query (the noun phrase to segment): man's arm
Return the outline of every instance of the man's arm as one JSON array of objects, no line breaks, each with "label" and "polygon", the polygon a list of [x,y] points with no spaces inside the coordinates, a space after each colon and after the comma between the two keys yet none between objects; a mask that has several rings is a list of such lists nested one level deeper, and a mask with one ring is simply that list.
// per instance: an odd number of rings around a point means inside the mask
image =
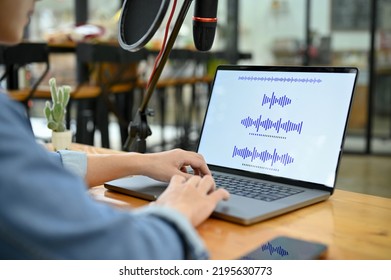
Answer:
[{"label": "man's arm", "polygon": [[162,210],[167,214],[159,214],[158,206],[145,212],[131,212],[117,209],[96,201],[89,196],[83,179],[65,170],[60,162],[49,155],[47,151],[36,143],[24,114],[24,109],[10,101],[4,96],[0,95],[1,106],[0,114],[0,258],[13,259],[34,259],[39,258],[52,259],[177,259],[184,258],[186,253],[190,252],[187,257],[203,258],[207,255],[202,243],[192,226],[184,216],[175,210]]},{"label": "man's arm", "polygon": [[[168,151],[148,154],[132,153],[102,154],[95,154],[87,155],[82,152],[70,151],[64,150],[52,155],[53,157],[62,162],[65,168],[71,171],[78,176],[85,178],[86,182],[90,187],[104,184],[106,182],[115,179],[132,175],[144,175],[162,181],[169,182],[174,175],[180,175],[188,179],[194,174],[203,176],[211,174],[202,156],[196,153],[177,149]],[[186,167],[190,166],[194,170],[193,174],[188,174]]]}]

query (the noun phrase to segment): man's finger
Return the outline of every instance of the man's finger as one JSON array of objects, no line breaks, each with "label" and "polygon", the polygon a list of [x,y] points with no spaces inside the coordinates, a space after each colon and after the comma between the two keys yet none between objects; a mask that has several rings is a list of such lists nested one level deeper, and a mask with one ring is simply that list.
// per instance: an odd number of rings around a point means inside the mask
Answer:
[{"label": "man's finger", "polygon": [[199,188],[203,193],[207,194],[214,190],[215,190],[215,184],[214,180],[211,176],[207,175],[203,177],[199,184]]},{"label": "man's finger", "polygon": [[226,190],[222,188],[221,188],[214,191],[208,196],[217,204],[219,201],[224,200],[228,200],[230,196],[229,192]]},{"label": "man's finger", "polygon": [[181,174],[182,175],[174,175],[171,179],[171,183],[175,185],[182,184],[186,182],[187,178]]}]

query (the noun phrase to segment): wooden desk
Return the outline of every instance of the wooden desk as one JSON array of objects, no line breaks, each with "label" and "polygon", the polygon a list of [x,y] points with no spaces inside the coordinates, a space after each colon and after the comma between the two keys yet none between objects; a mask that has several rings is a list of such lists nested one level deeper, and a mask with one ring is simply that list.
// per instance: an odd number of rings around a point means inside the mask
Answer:
[{"label": "wooden desk", "polygon": [[[323,202],[250,226],[243,226],[212,218],[210,218],[197,229],[210,251],[212,259],[235,259],[270,239],[279,235],[283,235],[321,242],[330,246],[324,259],[391,259],[391,199],[338,190],[332,196],[328,201]],[[143,200],[106,190],[103,186],[90,189],[90,194],[98,200],[113,204],[122,207],[138,207],[149,203]],[[72,149],[85,151],[89,153],[119,153],[117,151],[74,144]]]}]

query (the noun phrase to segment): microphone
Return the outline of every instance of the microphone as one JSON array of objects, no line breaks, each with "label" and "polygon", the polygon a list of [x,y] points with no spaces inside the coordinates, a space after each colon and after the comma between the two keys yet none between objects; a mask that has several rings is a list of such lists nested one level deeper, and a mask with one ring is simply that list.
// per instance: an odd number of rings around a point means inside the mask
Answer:
[{"label": "microphone", "polygon": [[196,49],[200,51],[207,51],[211,49],[214,40],[217,23],[217,12],[218,0],[196,0],[195,5],[193,20],[193,38]]}]

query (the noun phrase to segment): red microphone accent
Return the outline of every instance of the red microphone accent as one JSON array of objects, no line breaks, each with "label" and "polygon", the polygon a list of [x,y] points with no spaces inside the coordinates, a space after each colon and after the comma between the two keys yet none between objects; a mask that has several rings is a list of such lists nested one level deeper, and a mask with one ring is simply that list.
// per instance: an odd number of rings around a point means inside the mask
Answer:
[{"label": "red microphone accent", "polygon": [[217,18],[209,18],[197,17],[193,16],[193,20],[195,21],[202,22],[217,22]]}]

